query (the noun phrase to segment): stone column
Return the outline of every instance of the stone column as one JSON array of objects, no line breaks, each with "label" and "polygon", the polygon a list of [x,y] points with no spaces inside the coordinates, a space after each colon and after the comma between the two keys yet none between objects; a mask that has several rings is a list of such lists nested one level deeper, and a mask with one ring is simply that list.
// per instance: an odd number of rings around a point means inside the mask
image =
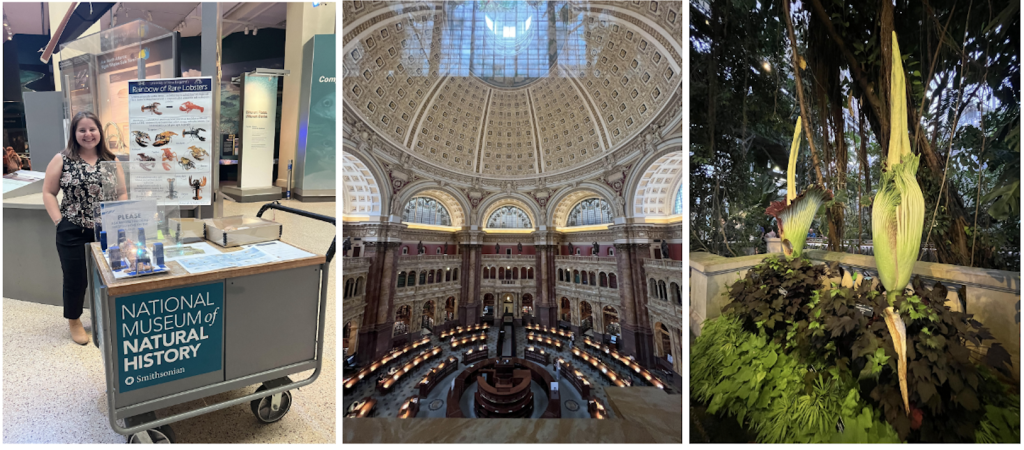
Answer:
[{"label": "stone column", "polygon": [[551,245],[536,245],[536,268],[535,279],[537,284],[534,302],[534,313],[540,324],[551,327],[557,327],[558,301],[555,292],[557,280],[557,272],[554,255],[558,247]]},{"label": "stone column", "polygon": [[622,311],[619,317],[622,340],[620,348],[623,352],[634,355],[639,364],[649,368],[654,368],[653,334],[647,312],[647,302],[648,296],[643,265],[643,259],[650,256],[650,245],[646,244],[616,244],[615,256],[619,275],[619,290],[621,301]]},{"label": "stone column", "polygon": [[364,314],[358,337],[358,348],[359,358],[361,362],[367,363],[377,359],[390,350],[392,333],[394,322],[393,299],[397,282],[397,265],[401,242],[378,242],[373,243],[375,250],[367,276],[365,299],[366,303]]},{"label": "stone column", "polygon": [[480,319],[480,302],[482,255],[482,246],[477,244],[460,244],[460,253],[462,257],[462,273],[463,281],[460,292],[461,300],[458,304],[458,323],[463,326],[469,326],[478,323]]}]

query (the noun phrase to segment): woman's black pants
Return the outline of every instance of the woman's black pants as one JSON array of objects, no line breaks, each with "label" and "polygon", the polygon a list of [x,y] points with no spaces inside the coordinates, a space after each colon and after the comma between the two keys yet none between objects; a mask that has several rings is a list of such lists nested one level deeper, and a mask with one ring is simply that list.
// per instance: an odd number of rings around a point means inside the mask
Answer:
[{"label": "woman's black pants", "polygon": [[63,274],[63,291],[64,317],[68,319],[79,319],[83,312],[84,299],[87,287],[87,277],[85,244],[96,241],[93,229],[82,227],[63,219],[57,226],[56,237],[56,244]]}]

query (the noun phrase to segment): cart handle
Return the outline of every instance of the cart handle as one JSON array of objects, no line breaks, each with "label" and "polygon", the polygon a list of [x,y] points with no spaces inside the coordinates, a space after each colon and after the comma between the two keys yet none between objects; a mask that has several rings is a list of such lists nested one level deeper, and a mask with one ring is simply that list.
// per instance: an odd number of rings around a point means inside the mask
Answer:
[{"label": "cart handle", "polygon": [[[281,205],[279,201],[275,201],[263,205],[260,209],[256,216],[260,218],[265,211],[269,209],[275,209],[295,214],[301,216],[329,223],[336,226],[336,220],[335,218],[298,209],[282,205]],[[326,261],[330,264],[336,251],[336,236],[332,241],[330,246],[326,254]]]}]

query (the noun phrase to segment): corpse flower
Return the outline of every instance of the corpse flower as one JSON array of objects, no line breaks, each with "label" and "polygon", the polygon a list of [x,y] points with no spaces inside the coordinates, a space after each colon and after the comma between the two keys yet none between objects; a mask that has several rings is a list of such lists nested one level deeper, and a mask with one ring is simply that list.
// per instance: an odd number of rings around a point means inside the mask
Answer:
[{"label": "corpse flower", "polygon": [[787,170],[787,196],[785,202],[778,201],[774,202],[766,209],[766,213],[777,218],[784,254],[788,256],[798,257],[802,252],[809,228],[817,211],[823,202],[832,200],[832,192],[815,183],[802,193],[797,194],[795,178],[796,170],[796,159],[800,148],[801,119],[797,118]]},{"label": "corpse flower", "polygon": [[906,328],[902,319],[892,306],[897,294],[903,292],[909,282],[921,243],[925,207],[922,193],[915,177],[919,163],[919,157],[911,152],[908,132],[905,81],[900,52],[895,31],[892,37],[892,67],[890,79],[891,129],[889,148],[881,183],[873,205],[872,230],[876,262],[880,281],[886,289],[889,306],[885,312],[885,318],[898,358],[898,376],[906,413],[910,413],[907,386],[906,341]]},{"label": "corpse flower", "polygon": [[882,175],[881,183],[873,204],[872,230],[875,256],[880,280],[886,289],[888,301],[892,304],[897,294],[903,292],[910,280],[917,254],[920,248],[925,209],[923,195],[915,177],[919,163],[919,157],[911,152],[908,132],[905,81],[899,48],[893,31],[892,48],[892,62],[890,99],[891,103],[891,129],[888,155]]}]

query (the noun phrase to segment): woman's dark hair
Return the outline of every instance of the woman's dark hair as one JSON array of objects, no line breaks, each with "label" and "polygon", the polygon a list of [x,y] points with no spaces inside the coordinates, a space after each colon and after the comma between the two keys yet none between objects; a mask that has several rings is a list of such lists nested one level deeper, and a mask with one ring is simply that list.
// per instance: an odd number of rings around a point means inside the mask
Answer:
[{"label": "woman's dark hair", "polygon": [[100,138],[99,142],[96,149],[100,161],[112,161],[116,160],[116,156],[108,149],[100,120],[94,113],[87,111],[83,111],[76,114],[70,124],[69,139],[66,147],[61,153],[74,159],[80,159],[80,146],[77,140],[76,133],[77,127],[80,121],[84,119],[91,119],[96,125]]}]

